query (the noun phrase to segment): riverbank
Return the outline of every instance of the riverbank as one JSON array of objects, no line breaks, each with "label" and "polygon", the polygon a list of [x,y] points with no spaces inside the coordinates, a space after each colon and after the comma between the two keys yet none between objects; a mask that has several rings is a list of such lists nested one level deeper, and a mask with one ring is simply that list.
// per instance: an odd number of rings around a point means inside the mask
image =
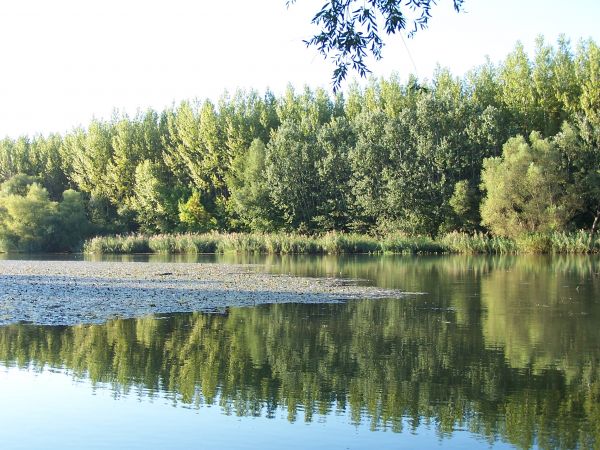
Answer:
[{"label": "riverbank", "polygon": [[397,234],[380,237],[359,234],[327,233],[317,236],[311,236],[289,233],[224,233],[144,235],[138,234],[93,237],[84,243],[84,252],[90,254],[127,254],[144,253],[167,254],[237,253],[260,254],[445,254],[450,253],[483,254],[553,253],[560,254],[573,254],[600,253],[600,240],[596,234],[591,242],[589,232],[581,230],[573,233],[529,234],[516,239],[490,236],[482,233],[471,235],[464,233],[449,233],[435,240],[428,237]]},{"label": "riverbank", "polygon": [[333,278],[311,278],[261,273],[256,266],[220,264],[116,263],[97,263],[78,261],[12,261],[0,261],[0,283],[3,287],[0,293],[0,325],[21,322],[49,325],[68,325],[104,322],[115,317],[126,318],[165,313],[204,311],[225,312],[227,306],[252,306],[270,303],[328,303],[360,298],[396,298],[403,295],[401,291],[359,285],[358,281]]}]

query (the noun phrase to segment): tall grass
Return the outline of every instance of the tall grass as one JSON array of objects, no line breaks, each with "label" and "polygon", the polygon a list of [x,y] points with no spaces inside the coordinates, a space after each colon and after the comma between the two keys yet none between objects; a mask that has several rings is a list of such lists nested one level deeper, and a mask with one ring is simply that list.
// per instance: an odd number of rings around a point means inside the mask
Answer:
[{"label": "tall grass", "polygon": [[174,235],[162,234],[149,237],[149,247],[152,253],[165,254],[192,254],[215,253],[219,242],[218,235],[214,234],[180,234]]},{"label": "tall grass", "polygon": [[83,247],[85,253],[108,254],[150,253],[149,238],[142,235],[131,234],[129,235],[122,235],[95,237],[86,241]]},{"label": "tall grass", "polygon": [[345,253],[360,254],[372,254],[382,252],[381,243],[376,238],[367,235],[335,233],[331,232],[323,235],[319,238],[319,242],[322,248],[324,253],[331,254],[341,254]]},{"label": "tall grass", "polygon": [[600,253],[600,236],[596,233],[590,243],[590,236],[588,231],[581,230],[571,233],[553,233],[550,237],[551,253],[565,253],[569,254],[586,253]]},{"label": "tall grass", "polygon": [[483,233],[476,233],[472,235],[465,233],[454,232],[445,235],[439,241],[447,250],[450,253],[477,254],[510,254],[517,253],[517,246],[515,241],[509,238],[490,236]]},{"label": "tall grass", "polygon": [[478,233],[473,235],[455,232],[447,234],[435,240],[428,237],[393,234],[378,238],[372,236],[331,232],[316,236],[310,236],[291,233],[241,233],[165,234],[150,236],[137,234],[95,237],[85,242],[84,252],[90,254],[125,254],[138,253],[171,254],[232,253],[249,254],[436,254],[447,253],[480,254],[557,253],[600,253],[600,238],[596,236],[590,246],[588,233],[583,230],[572,233],[535,234],[524,235],[515,240]]},{"label": "tall grass", "polygon": [[443,243],[437,242],[428,237],[416,236],[418,237],[413,237],[402,234],[394,234],[383,238],[380,242],[380,248],[383,253],[400,254],[431,254],[446,253],[448,249]]},{"label": "tall grass", "polygon": [[443,236],[438,242],[444,245],[449,253],[492,254],[541,254],[545,253],[564,254],[575,254],[600,253],[600,238],[597,233],[590,243],[589,231],[580,230],[573,232],[535,233],[525,234],[514,240],[508,238],[491,236],[481,233],[472,235],[454,232]]}]

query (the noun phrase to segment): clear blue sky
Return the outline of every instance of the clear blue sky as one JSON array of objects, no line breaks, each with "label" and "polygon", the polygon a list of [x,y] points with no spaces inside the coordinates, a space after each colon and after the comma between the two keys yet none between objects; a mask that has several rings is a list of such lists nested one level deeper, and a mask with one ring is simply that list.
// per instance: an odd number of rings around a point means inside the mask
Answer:
[{"label": "clear blue sky", "polygon": [[[288,85],[330,88],[332,65],[301,42],[311,34],[310,19],[322,4],[322,0],[297,0],[297,4],[286,10],[285,0],[203,0],[20,0],[0,2],[0,136],[68,131],[79,124],[87,124],[92,117],[109,118],[115,108],[131,114],[149,107],[160,109],[185,99],[219,98],[225,90],[233,91],[237,88],[271,89],[278,94]],[[572,0],[568,2],[549,0],[465,0],[465,13],[455,14],[449,0],[439,0],[428,29],[405,41],[420,77],[430,78],[436,65],[448,66],[457,76],[483,62],[486,54],[495,62],[504,58],[519,39],[531,52],[536,35],[543,34],[552,44],[562,32],[576,45],[581,38],[592,38],[600,44],[600,0]],[[403,77],[414,70],[406,49],[398,35],[388,39],[383,61],[371,65],[375,76],[388,76],[396,70]]]}]

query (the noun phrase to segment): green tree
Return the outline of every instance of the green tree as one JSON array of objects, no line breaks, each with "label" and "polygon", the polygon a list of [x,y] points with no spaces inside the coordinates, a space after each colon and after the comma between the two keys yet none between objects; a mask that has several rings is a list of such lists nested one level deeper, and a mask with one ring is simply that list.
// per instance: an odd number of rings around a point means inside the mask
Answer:
[{"label": "green tree", "polygon": [[564,119],[560,96],[555,90],[557,85],[555,63],[555,53],[553,48],[545,43],[542,36],[538,36],[536,40],[536,48],[531,77],[533,82],[534,94],[536,101],[538,111],[536,116],[538,121],[535,125],[535,129],[541,132],[546,136],[551,136],[556,134],[560,129],[561,124]]},{"label": "green tree", "polygon": [[164,126],[169,134],[162,140],[165,147],[164,159],[169,168],[181,178],[186,177],[191,182],[198,186],[205,184],[204,175],[200,167],[200,164],[204,156],[201,150],[199,131],[199,121],[195,110],[189,102],[182,102],[176,110],[165,112],[165,122]]},{"label": "green tree", "polygon": [[537,116],[538,112],[535,94],[535,89],[532,77],[532,65],[528,57],[522,44],[519,42],[513,52],[509,54],[504,63],[500,69],[500,80],[501,91],[500,98],[511,116],[511,125],[510,135],[519,134],[527,135],[538,128],[534,125],[539,123]]},{"label": "green tree", "polygon": [[57,217],[58,227],[56,231],[55,248],[61,250],[78,250],[84,239],[89,236],[92,228],[87,216],[86,210],[82,194],[76,191],[70,189],[63,192],[62,201],[58,204]]},{"label": "green tree", "polygon": [[387,186],[382,176],[385,169],[389,167],[390,152],[385,143],[384,137],[388,118],[381,112],[364,111],[356,116],[353,124],[356,136],[356,142],[349,152],[352,172],[351,183],[352,194],[355,199],[353,207],[353,216],[354,226],[359,229],[364,230],[373,226],[384,213],[385,199]]},{"label": "green tree", "polygon": [[112,138],[114,133],[113,129],[109,124],[93,120],[87,130],[79,129],[66,137],[64,144],[66,148],[65,152],[70,162],[71,171],[69,176],[81,192],[110,197],[107,181],[108,168],[113,156]]},{"label": "green tree", "polygon": [[2,250],[31,252],[40,251],[69,251],[78,249],[81,244],[91,231],[91,227],[87,217],[84,203],[81,194],[72,190],[66,190],[63,194],[61,202],[52,201],[47,190],[36,182],[34,178],[23,175],[17,175],[0,185],[0,241],[4,247]]},{"label": "green tree", "polygon": [[16,174],[4,182],[0,186],[0,196],[4,197],[12,195],[26,196],[30,186],[34,183],[41,184],[41,180],[37,177],[32,176],[23,174]]},{"label": "green tree", "polygon": [[70,187],[66,163],[64,159],[63,148],[63,138],[57,134],[51,134],[49,137],[37,136],[30,142],[30,151],[37,161],[35,172],[30,174],[41,178],[44,187],[48,189],[50,196],[53,200],[59,200],[63,192]]},{"label": "green tree", "polygon": [[270,139],[271,132],[277,128],[279,124],[276,108],[276,100],[273,94],[268,92],[262,97],[254,90],[248,92],[237,90],[231,99],[227,94],[219,100],[219,119],[223,132],[223,137],[227,150],[227,157],[224,161],[224,169],[228,168],[235,158],[246,152],[255,139],[259,139],[266,144]]},{"label": "green tree", "polygon": [[194,191],[187,201],[179,203],[179,219],[182,225],[187,231],[200,232],[207,232],[217,228],[217,221],[206,209],[201,200],[200,194],[196,191]]},{"label": "green tree", "polygon": [[449,201],[449,204],[456,216],[456,220],[452,227],[461,231],[466,232],[472,232],[476,230],[481,220],[478,209],[480,197],[474,187],[470,185],[469,180],[461,180],[456,183],[454,187],[454,191]]},{"label": "green tree", "polygon": [[58,224],[57,219],[58,203],[50,200],[47,190],[36,183],[29,185],[25,196],[13,194],[0,198],[0,238],[10,250],[24,251],[29,252],[49,250],[53,250],[54,239]]},{"label": "green tree", "polygon": [[333,117],[330,122],[322,126],[317,135],[317,146],[321,149],[322,155],[315,166],[321,183],[321,191],[322,199],[317,206],[317,215],[312,219],[318,231],[347,230],[351,219],[350,214],[354,199],[350,190],[351,166],[349,157],[350,149],[354,146],[355,136],[351,126],[344,117]]},{"label": "green tree", "polygon": [[522,136],[513,137],[504,145],[502,157],[484,159],[482,177],[482,188],[486,193],[481,206],[482,224],[488,227],[495,234],[500,236],[517,237],[525,233],[533,233],[563,230],[576,210],[577,202],[565,172],[561,170],[560,154],[553,142],[542,139],[538,133],[531,133],[529,144]]},{"label": "green tree", "polygon": [[316,141],[316,135],[314,131],[303,130],[300,123],[287,119],[278,129],[268,145],[266,157],[267,175],[267,182],[271,190],[270,195],[274,204],[281,212],[284,225],[288,230],[298,230],[307,231],[313,228],[312,219],[318,215],[318,205],[321,199],[322,187],[316,166],[322,155]]},{"label": "green tree", "polygon": [[149,160],[144,160],[135,168],[135,183],[133,196],[131,200],[131,207],[136,213],[136,219],[144,232],[169,232],[175,229],[179,221],[179,214],[178,203],[180,199],[189,194],[189,190],[177,183],[169,184],[165,173],[167,170],[158,163],[154,163]]},{"label": "green tree", "polygon": [[243,227],[255,231],[270,231],[277,228],[277,221],[278,213],[274,210],[270,196],[270,187],[266,179],[266,145],[260,140],[256,138],[252,143],[246,154],[241,154],[234,159],[231,170],[228,175],[227,182],[230,193],[230,206],[234,214],[238,217]]}]

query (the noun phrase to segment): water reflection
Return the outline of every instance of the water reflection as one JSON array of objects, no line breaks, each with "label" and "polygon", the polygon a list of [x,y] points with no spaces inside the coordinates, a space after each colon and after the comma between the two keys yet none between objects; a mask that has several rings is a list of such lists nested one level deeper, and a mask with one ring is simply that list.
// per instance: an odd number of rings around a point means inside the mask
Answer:
[{"label": "water reflection", "polygon": [[433,424],[440,436],[450,437],[459,428],[492,441],[505,440],[521,448],[594,448],[600,444],[600,278],[597,258],[466,258],[377,258],[351,257],[347,258],[261,258],[251,262],[265,264],[268,270],[314,276],[335,275],[367,280],[378,285],[428,293],[402,300],[354,301],[341,305],[274,305],[251,308],[229,308],[222,314],[185,314],[112,321],[100,326],[48,327],[20,324],[0,328],[0,362],[24,368],[58,367],[98,384],[109,383],[116,393],[146,397],[168,394],[175,404],[195,408],[217,404],[227,415],[272,417],[283,407],[289,421],[308,420],[345,411],[353,424],[368,422],[372,430],[415,431],[424,423]]}]

